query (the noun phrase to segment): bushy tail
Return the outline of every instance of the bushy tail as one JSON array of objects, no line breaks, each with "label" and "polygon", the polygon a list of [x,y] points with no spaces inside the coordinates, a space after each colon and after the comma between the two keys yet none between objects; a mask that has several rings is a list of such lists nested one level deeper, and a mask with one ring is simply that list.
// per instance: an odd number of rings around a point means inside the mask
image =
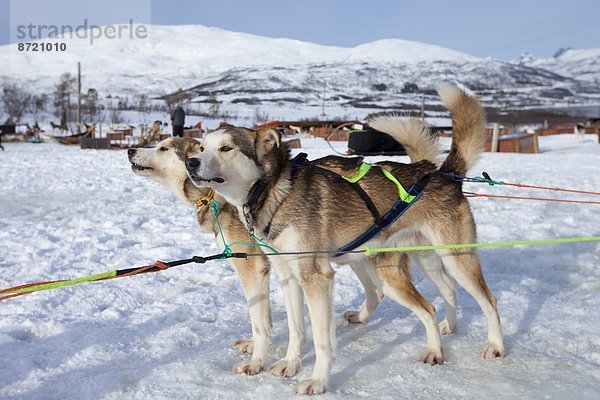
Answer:
[{"label": "bushy tail", "polygon": [[452,144],[448,156],[439,169],[443,172],[453,172],[460,175],[465,175],[468,170],[475,164],[478,158],[483,151],[484,141],[484,132],[486,120],[485,113],[480,103],[477,99],[466,92],[453,85],[446,84],[438,87],[438,92],[443,102],[450,111],[452,116],[453,129]]},{"label": "bushy tail", "polygon": [[441,151],[435,138],[424,124],[420,121],[416,119],[402,119],[394,116],[378,117],[369,123],[371,127],[381,132],[387,133],[403,146],[411,160],[412,163],[424,160],[430,161],[436,165],[440,164]]}]

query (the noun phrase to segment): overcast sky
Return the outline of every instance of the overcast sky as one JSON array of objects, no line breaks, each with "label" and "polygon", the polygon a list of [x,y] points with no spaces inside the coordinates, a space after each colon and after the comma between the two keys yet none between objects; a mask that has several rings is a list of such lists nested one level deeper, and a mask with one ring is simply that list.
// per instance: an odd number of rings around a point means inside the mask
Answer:
[{"label": "overcast sky", "polygon": [[462,1],[436,0],[405,1],[397,0],[304,0],[300,1],[272,0],[93,0],[0,0],[0,45],[15,41],[16,23],[31,22],[39,24],[77,24],[87,17],[92,23],[103,24],[124,22],[131,18],[138,22],[150,22],[154,24],[199,24],[272,37],[284,37],[324,44],[349,47],[384,38],[400,38],[439,45],[482,57],[489,56],[504,60],[512,59],[527,51],[536,55],[549,57],[562,47],[588,48],[600,46],[600,0],[511,0],[495,1],[469,0]]}]

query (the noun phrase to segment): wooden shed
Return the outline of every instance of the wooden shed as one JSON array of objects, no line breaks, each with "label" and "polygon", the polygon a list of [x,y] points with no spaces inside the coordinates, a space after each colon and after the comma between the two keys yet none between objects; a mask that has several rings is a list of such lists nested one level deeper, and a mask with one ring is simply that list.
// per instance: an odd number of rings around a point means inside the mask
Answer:
[{"label": "wooden shed", "polygon": [[[539,148],[538,139],[536,134],[519,133],[515,134],[500,135],[498,139],[498,152],[530,153],[539,153]],[[492,145],[492,137],[487,137],[484,146],[485,152],[490,152]]]}]

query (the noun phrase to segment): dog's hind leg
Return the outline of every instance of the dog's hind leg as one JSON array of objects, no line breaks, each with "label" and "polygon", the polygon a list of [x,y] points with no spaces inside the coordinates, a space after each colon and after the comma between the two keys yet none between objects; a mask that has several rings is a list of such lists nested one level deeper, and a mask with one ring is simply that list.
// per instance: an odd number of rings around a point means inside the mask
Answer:
[{"label": "dog's hind leg", "polygon": [[343,315],[346,320],[350,323],[364,323],[381,302],[384,296],[383,294],[372,281],[365,267],[362,263],[354,262],[349,264],[365,290],[366,300],[360,311],[346,311]]},{"label": "dog's hind leg", "polygon": [[294,393],[299,394],[317,394],[325,392],[328,388],[333,362],[335,358],[335,325],[333,315],[333,282],[335,273],[326,259],[316,257],[300,262],[299,273],[310,313],[315,353],[315,364],[311,378],[300,382],[294,386]]},{"label": "dog's hind leg", "polygon": [[[232,259],[242,283],[243,288],[249,307],[253,335],[251,340],[245,339],[241,339],[236,342],[235,346],[243,352],[253,353],[250,361],[243,361],[239,363],[233,368],[234,372],[252,375],[259,373],[262,369],[271,343],[271,320],[269,298],[269,265],[266,257],[251,257],[246,261]],[[259,252],[259,250],[249,248],[249,252]]]},{"label": "dog's hind leg", "polygon": [[[481,268],[479,257],[474,249],[454,249],[437,251],[449,272],[464,289],[476,299],[486,318],[488,329],[488,338],[481,352],[483,358],[503,357],[505,352],[501,325],[495,299],[485,281]],[[463,226],[446,226],[442,233],[440,224],[426,228],[423,232],[433,245],[444,245],[460,243],[475,243],[475,232],[472,218],[466,200],[458,211],[458,215],[451,218]],[[463,209],[466,205],[467,210]]]},{"label": "dog's hind leg", "polygon": [[445,319],[438,324],[442,335],[446,335],[452,333],[455,327],[457,316],[457,308],[456,289],[454,281],[448,275],[442,263],[440,257],[434,252],[428,251],[422,252],[413,252],[412,256],[422,272],[431,280],[438,289],[444,300],[445,304]]},{"label": "dog's hind leg", "polygon": [[479,258],[474,250],[453,250],[451,251],[440,251],[439,253],[443,258],[446,265],[449,271],[455,278],[460,285],[476,299],[486,318],[488,329],[488,339],[481,352],[482,358],[488,358],[503,357],[505,354],[502,331],[499,315],[497,310],[496,301],[486,283],[482,274]]},{"label": "dog's hind leg", "polygon": [[270,262],[275,269],[279,276],[285,301],[288,322],[289,338],[287,352],[285,357],[271,365],[268,371],[273,375],[287,377],[293,377],[301,368],[301,348],[305,338],[304,315],[304,300],[302,288],[297,277],[293,272],[293,269],[297,269],[297,260],[291,259],[287,257],[273,257]]},{"label": "dog's hind leg", "polygon": [[383,293],[397,302],[415,313],[425,326],[427,337],[427,352],[422,361],[432,364],[444,364],[444,357],[442,348],[440,331],[437,323],[435,307],[428,302],[418,291],[412,282],[408,260],[406,253],[386,253],[376,255],[372,261],[375,275],[373,279],[379,278]]}]

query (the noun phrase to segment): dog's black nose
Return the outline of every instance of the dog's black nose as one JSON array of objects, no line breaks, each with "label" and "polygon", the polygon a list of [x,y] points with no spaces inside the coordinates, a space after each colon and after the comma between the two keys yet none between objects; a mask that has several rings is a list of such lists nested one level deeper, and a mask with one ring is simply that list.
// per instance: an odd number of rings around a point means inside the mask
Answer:
[{"label": "dog's black nose", "polygon": [[128,156],[132,156],[135,155],[135,154],[137,150],[138,149],[133,148],[129,148],[131,149],[128,149]]},{"label": "dog's black nose", "polygon": [[186,161],[186,165],[189,171],[190,170],[194,170],[200,165],[200,161],[198,158],[194,157],[192,158],[188,158]]}]

